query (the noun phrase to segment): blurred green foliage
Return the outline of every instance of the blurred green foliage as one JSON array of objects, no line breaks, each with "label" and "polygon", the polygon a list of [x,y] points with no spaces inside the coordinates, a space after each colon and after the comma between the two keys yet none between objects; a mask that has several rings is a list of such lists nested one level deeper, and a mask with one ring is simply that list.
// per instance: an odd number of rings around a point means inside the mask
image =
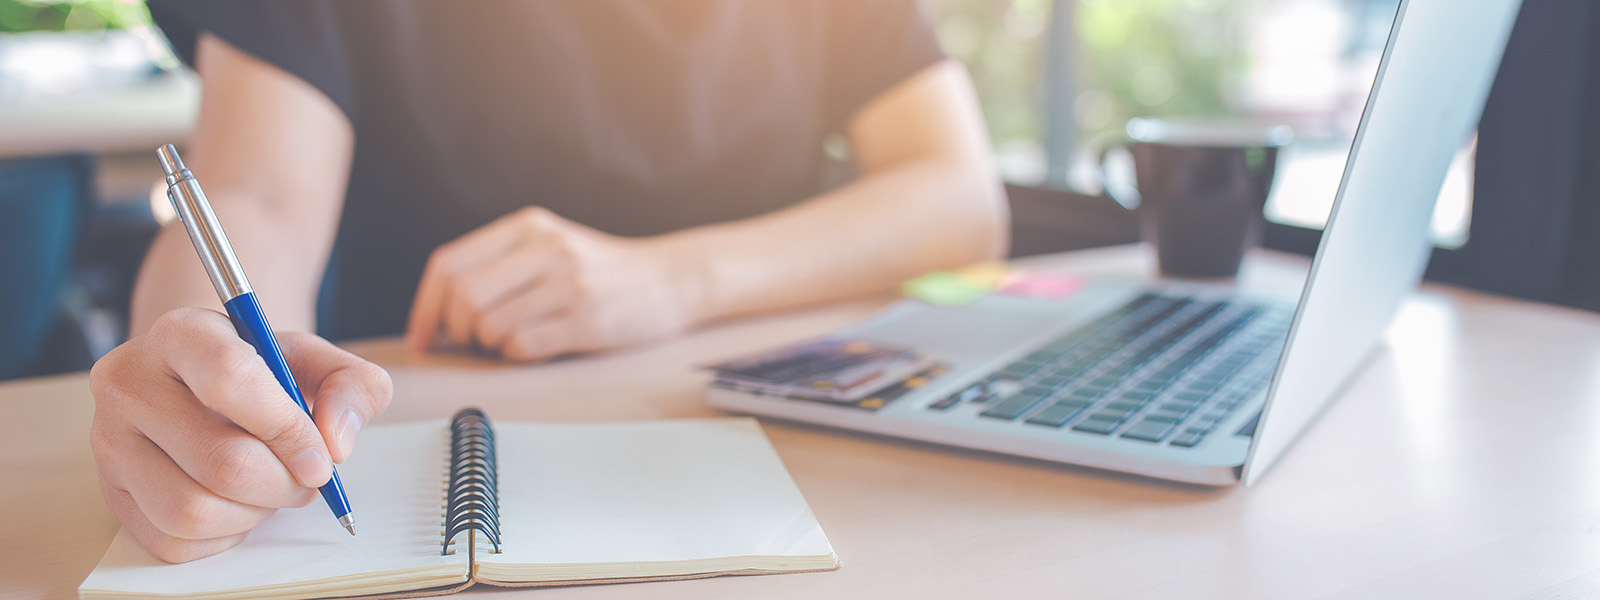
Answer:
[{"label": "blurred green foliage", "polygon": [[941,44],[947,53],[966,64],[978,93],[992,139],[998,142],[1010,140],[1037,140],[1043,128],[1043,115],[1039,105],[1045,57],[1045,40],[1052,0],[926,0],[936,25]]},{"label": "blurred green foliage", "polygon": [[126,29],[149,24],[150,18],[144,0],[0,0],[0,33],[13,33],[39,31]]},{"label": "blurred green foliage", "polygon": [[1094,130],[1119,129],[1129,118],[1147,116],[1238,117],[1241,105],[1235,95],[1250,67],[1251,55],[1245,37],[1246,20],[1257,6],[1257,0],[1079,0],[1076,24],[1078,38],[1080,79],[1086,93],[1105,92],[1112,100],[1108,111],[1094,115],[1093,97],[1081,98],[1075,114],[1086,134]]},{"label": "blurred green foliage", "polygon": [[1262,0],[927,0],[946,51],[969,66],[994,142],[1040,139],[1043,129],[1042,90],[1047,30],[1052,9],[1073,9],[1078,96],[1071,106],[1055,108],[1075,118],[1083,140],[1117,132],[1129,118],[1144,116],[1236,117],[1241,109],[1234,95],[1251,62],[1244,31],[1248,18]]}]

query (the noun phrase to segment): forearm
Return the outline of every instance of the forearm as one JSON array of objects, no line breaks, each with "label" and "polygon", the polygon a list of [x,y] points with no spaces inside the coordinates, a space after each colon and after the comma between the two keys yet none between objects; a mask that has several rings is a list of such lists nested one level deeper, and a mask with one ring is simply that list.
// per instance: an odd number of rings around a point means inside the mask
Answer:
[{"label": "forearm", "polygon": [[[198,69],[205,90],[193,139],[184,147],[187,162],[202,185],[272,325],[277,329],[313,331],[317,293],[340,217],[354,144],[352,126],[334,103],[308,84],[207,34],[198,41]],[[170,222],[160,232],[148,252],[137,281],[130,312],[130,338],[146,331],[159,316],[179,307],[222,308],[181,223]]]},{"label": "forearm", "polygon": [[[305,231],[298,231],[284,216],[275,214],[270,207],[248,202],[217,203],[215,208],[233,247],[275,329],[285,330],[314,331],[316,299],[328,252],[327,243],[307,243]],[[180,307],[199,307],[222,311],[221,303],[181,223],[173,220],[160,231],[147,253],[135,286],[130,313],[130,337],[143,332],[164,313]],[[216,199],[228,195],[226,190],[217,190]]]},{"label": "forearm", "polygon": [[697,323],[887,290],[900,282],[931,270],[953,267],[1002,256],[1008,244],[1009,216],[1003,192],[993,173],[980,161],[931,158],[905,162],[783,211],[748,220],[697,228],[673,234],[666,240],[689,264],[689,303]]}]

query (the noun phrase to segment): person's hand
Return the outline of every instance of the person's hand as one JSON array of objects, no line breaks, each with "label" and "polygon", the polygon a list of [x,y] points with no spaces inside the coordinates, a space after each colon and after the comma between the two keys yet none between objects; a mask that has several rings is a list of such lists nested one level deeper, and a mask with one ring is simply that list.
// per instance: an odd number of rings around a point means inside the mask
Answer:
[{"label": "person's hand", "polygon": [[434,343],[442,330],[452,343],[463,346],[475,345],[513,361],[532,361],[568,353],[601,350],[654,339],[680,332],[693,324],[691,301],[695,288],[689,262],[669,243],[660,238],[623,238],[605,234],[562,218],[536,206],[513,213],[437,249],[428,260],[412,309],[406,340],[413,349],[424,350]]},{"label": "person's hand", "polygon": [[183,562],[218,553],[241,542],[249,530],[281,508],[304,506],[317,496],[316,489],[330,478],[333,464],[350,456],[361,428],[389,404],[392,388],[386,371],[309,333],[278,333],[277,339],[306,401],[313,408],[314,424],[287,395],[252,346],[240,339],[227,317],[215,311],[191,308],[167,312],[148,331],[119,346],[96,363],[89,376],[96,405],[91,438],[103,495],[116,517],[154,556],[169,562]]}]

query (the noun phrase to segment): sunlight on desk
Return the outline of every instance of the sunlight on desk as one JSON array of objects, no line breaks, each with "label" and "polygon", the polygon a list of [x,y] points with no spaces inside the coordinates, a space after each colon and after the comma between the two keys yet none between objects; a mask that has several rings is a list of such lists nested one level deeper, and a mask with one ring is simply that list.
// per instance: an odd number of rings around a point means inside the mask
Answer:
[{"label": "sunlight on desk", "polygon": [[[838,572],[532,591],[538,598],[871,597],[1363,597],[1489,597],[1600,594],[1600,440],[1600,316],[1426,285],[1403,308],[1383,350],[1255,488],[1198,488],[1092,470],[766,421],[765,430],[846,565]],[[812,336],[865,317],[888,300],[878,298],[717,325],[670,342],[537,366],[504,365],[468,357],[411,355],[394,339],[352,344],[352,349],[391,368],[396,386],[395,402],[379,423],[443,418],[465,401],[483,406],[507,422],[679,418],[715,415],[700,400],[707,377],[693,366]],[[0,533],[0,596],[70,596],[104,550],[117,526],[99,500],[86,436],[93,405],[82,374],[0,385],[0,406],[17,418],[0,421],[0,500],[11,514],[31,514]],[[1142,247],[1123,247],[1028,260],[1028,266],[1075,274],[1110,273],[1148,277],[1154,257]],[[1292,277],[1305,260],[1262,254],[1250,259],[1244,278]]]}]

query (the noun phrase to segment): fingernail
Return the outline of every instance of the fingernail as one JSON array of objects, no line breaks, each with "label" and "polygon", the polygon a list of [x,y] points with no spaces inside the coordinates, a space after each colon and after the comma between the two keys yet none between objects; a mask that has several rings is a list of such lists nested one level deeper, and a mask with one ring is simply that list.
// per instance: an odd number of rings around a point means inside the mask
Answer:
[{"label": "fingernail", "polygon": [[341,417],[336,434],[336,442],[339,447],[341,456],[348,461],[360,432],[364,425],[364,419],[353,410],[346,410]]},{"label": "fingernail", "polygon": [[289,466],[290,470],[301,483],[310,487],[319,487],[330,478],[332,470],[331,460],[325,453],[315,449],[306,449],[295,455],[291,460]]}]

